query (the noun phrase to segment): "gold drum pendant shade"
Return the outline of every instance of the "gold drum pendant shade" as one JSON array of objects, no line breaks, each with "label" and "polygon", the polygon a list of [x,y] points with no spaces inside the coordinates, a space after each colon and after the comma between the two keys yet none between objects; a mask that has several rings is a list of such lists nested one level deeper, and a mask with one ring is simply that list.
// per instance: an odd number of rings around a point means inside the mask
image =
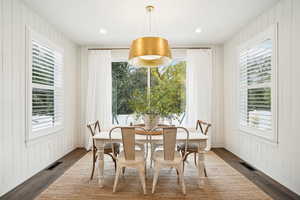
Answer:
[{"label": "gold drum pendant shade", "polygon": [[129,64],[134,65],[132,66],[147,67],[156,67],[162,65],[167,65],[171,60],[171,52],[169,47],[168,42],[166,39],[159,37],[142,37],[137,39],[132,42],[129,54]]},{"label": "gold drum pendant shade", "polygon": [[[139,67],[156,67],[169,64],[171,60],[171,53],[168,42],[166,39],[160,37],[154,36],[152,37],[142,37],[137,39],[133,41],[132,42],[129,54],[129,64]],[[151,13],[154,9],[154,7],[150,5],[146,7],[146,9],[149,14],[149,31],[151,34]]]}]

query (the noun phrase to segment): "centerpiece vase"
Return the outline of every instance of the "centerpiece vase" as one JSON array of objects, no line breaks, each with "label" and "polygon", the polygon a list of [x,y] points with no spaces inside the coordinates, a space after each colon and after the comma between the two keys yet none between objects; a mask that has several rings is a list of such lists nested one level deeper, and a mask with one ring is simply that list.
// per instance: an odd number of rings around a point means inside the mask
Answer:
[{"label": "centerpiece vase", "polygon": [[145,124],[145,128],[146,130],[150,130],[156,127],[157,127],[158,123],[159,123],[159,119],[160,119],[159,115],[147,114],[146,113],[143,117],[144,122]]}]

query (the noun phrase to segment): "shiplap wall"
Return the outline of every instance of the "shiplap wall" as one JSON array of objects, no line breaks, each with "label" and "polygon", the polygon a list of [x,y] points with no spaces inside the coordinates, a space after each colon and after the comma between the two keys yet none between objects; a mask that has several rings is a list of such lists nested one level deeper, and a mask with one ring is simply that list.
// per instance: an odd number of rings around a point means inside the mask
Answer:
[{"label": "shiplap wall", "polygon": [[[224,112],[225,144],[226,148],[234,153],[254,166],[300,195],[300,150],[299,146],[300,138],[300,117],[300,77],[300,58],[299,54],[300,40],[300,0],[281,0],[277,5],[256,18],[253,22],[249,24],[224,45]],[[238,79],[237,49],[240,44],[246,41],[276,22],[279,24],[278,33],[278,128],[279,144],[274,144],[255,136],[244,133],[238,130],[237,99],[238,91],[237,89]]]},{"label": "shiplap wall", "polygon": [[[44,168],[51,163],[77,147],[79,142],[77,137],[79,125],[76,109],[79,102],[77,102],[78,97],[77,90],[78,83],[77,80],[78,75],[77,64],[77,57],[78,49],[75,43],[71,42],[55,29],[31,10],[20,0],[1,0],[0,3],[0,157],[0,196],[7,192],[30,177]],[[25,60],[25,25],[29,25],[34,30],[60,46],[64,49],[64,76],[65,98],[65,124],[64,131],[44,137],[28,145],[25,144]]]},{"label": "shiplap wall", "polygon": [[224,119],[224,108],[223,103],[224,103],[223,99],[224,95],[223,90],[223,73],[224,67],[223,54],[224,48],[223,50],[223,45],[216,45],[212,47],[213,53],[213,59],[212,80],[212,114],[212,122],[211,120],[212,125],[210,135],[211,133],[211,143],[212,147],[224,147],[224,123],[223,125]]}]

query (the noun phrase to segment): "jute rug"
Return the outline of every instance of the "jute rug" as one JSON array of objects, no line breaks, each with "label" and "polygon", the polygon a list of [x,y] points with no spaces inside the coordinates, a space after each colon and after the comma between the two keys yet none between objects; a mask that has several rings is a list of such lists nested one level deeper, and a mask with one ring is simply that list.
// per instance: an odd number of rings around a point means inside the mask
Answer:
[{"label": "jute rug", "polygon": [[114,179],[114,168],[113,163],[110,158],[106,155],[105,166],[105,188],[99,188],[97,184],[97,171],[95,171],[95,178],[91,181],[89,180],[91,169],[91,154],[89,153],[77,162],[58,179],[36,198],[42,200],[57,200],[68,199],[77,200],[81,199],[85,200],[94,199],[106,200],[104,199],[114,200],[119,199],[126,200],[149,199],[162,199],[166,200],[171,199],[205,199],[218,200],[222,199],[227,200],[253,200],[272,199],[245,177],[226,163],[213,152],[208,152],[205,157],[208,176],[205,180],[202,188],[197,188],[196,169],[193,160],[192,154],[185,166],[185,179],[187,194],[186,196],[182,195],[180,186],[177,182],[177,178],[176,171],[171,169],[161,170],[155,194],[151,194],[153,171],[148,166],[147,173],[147,195],[143,195],[142,190],[137,171],[133,169],[126,169],[125,176],[120,178],[116,193],[112,193],[112,187]]}]

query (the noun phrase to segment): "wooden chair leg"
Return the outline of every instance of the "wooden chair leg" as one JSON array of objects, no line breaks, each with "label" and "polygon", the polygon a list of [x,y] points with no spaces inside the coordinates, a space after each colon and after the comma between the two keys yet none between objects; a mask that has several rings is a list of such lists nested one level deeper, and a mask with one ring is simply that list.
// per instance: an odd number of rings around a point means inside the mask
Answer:
[{"label": "wooden chair leg", "polygon": [[188,152],[185,157],[183,161],[183,165],[182,170],[184,173],[184,165],[186,160],[190,153],[191,155],[191,152]]},{"label": "wooden chair leg", "polygon": [[113,188],[113,192],[117,191],[116,190],[116,189],[118,182],[119,176],[121,172],[121,167],[118,167],[116,172],[114,184]]},{"label": "wooden chair leg", "polygon": [[115,169],[115,173],[117,169],[116,161],[117,160],[113,159]]},{"label": "wooden chair leg", "polygon": [[156,185],[158,180],[159,173],[159,169],[160,170],[158,165],[155,165],[154,169],[155,167],[154,171],[155,169],[154,175],[152,189],[152,194],[154,194]]},{"label": "wooden chair leg", "polygon": [[91,181],[93,178],[95,167],[95,163],[94,161],[91,174],[90,179]]},{"label": "wooden chair leg", "polygon": [[[185,151],[184,150],[181,150],[181,153],[183,158],[183,171],[184,171],[184,164],[187,158],[188,154],[185,156]],[[179,175],[179,173],[177,169],[177,175]],[[184,157],[185,156],[185,157]]]},{"label": "wooden chair leg", "polygon": [[186,193],[186,188],[184,180],[183,171],[183,166],[184,166],[182,162],[182,166],[178,166],[177,169],[179,173],[179,177],[182,189],[183,194],[185,195]]},{"label": "wooden chair leg", "polygon": [[147,194],[146,189],[145,173],[144,169],[146,168],[144,166],[140,166],[138,169],[139,171],[139,175],[143,190],[144,194]]},{"label": "wooden chair leg", "polygon": [[206,178],[207,176],[208,178],[206,168],[204,168],[204,172]]},{"label": "wooden chair leg", "polygon": [[94,175],[95,165],[97,157],[96,156],[93,151],[93,158],[92,162],[93,160],[92,172],[91,173],[90,180],[92,180]]},{"label": "wooden chair leg", "polygon": [[[119,153],[119,149],[115,150],[115,152],[114,152],[114,157],[111,155],[112,158],[114,163],[115,171],[116,172],[117,166],[116,166],[116,160],[115,159],[118,156]],[[114,158],[115,157],[115,158]]]},{"label": "wooden chair leg", "polygon": [[184,150],[183,150],[181,150],[181,154],[185,162],[186,158],[185,156],[184,158],[185,152]]},{"label": "wooden chair leg", "polygon": [[106,154],[109,155],[112,159],[114,163],[115,171],[116,173],[117,168],[116,164],[116,160],[114,158],[112,154],[108,153]]},{"label": "wooden chair leg", "polygon": [[[192,152],[187,151],[187,154],[185,156],[183,161],[185,162],[187,158]],[[183,156],[185,154],[183,150]]]},{"label": "wooden chair leg", "polygon": [[117,156],[119,153],[120,152],[115,152],[114,155],[116,158]]}]

